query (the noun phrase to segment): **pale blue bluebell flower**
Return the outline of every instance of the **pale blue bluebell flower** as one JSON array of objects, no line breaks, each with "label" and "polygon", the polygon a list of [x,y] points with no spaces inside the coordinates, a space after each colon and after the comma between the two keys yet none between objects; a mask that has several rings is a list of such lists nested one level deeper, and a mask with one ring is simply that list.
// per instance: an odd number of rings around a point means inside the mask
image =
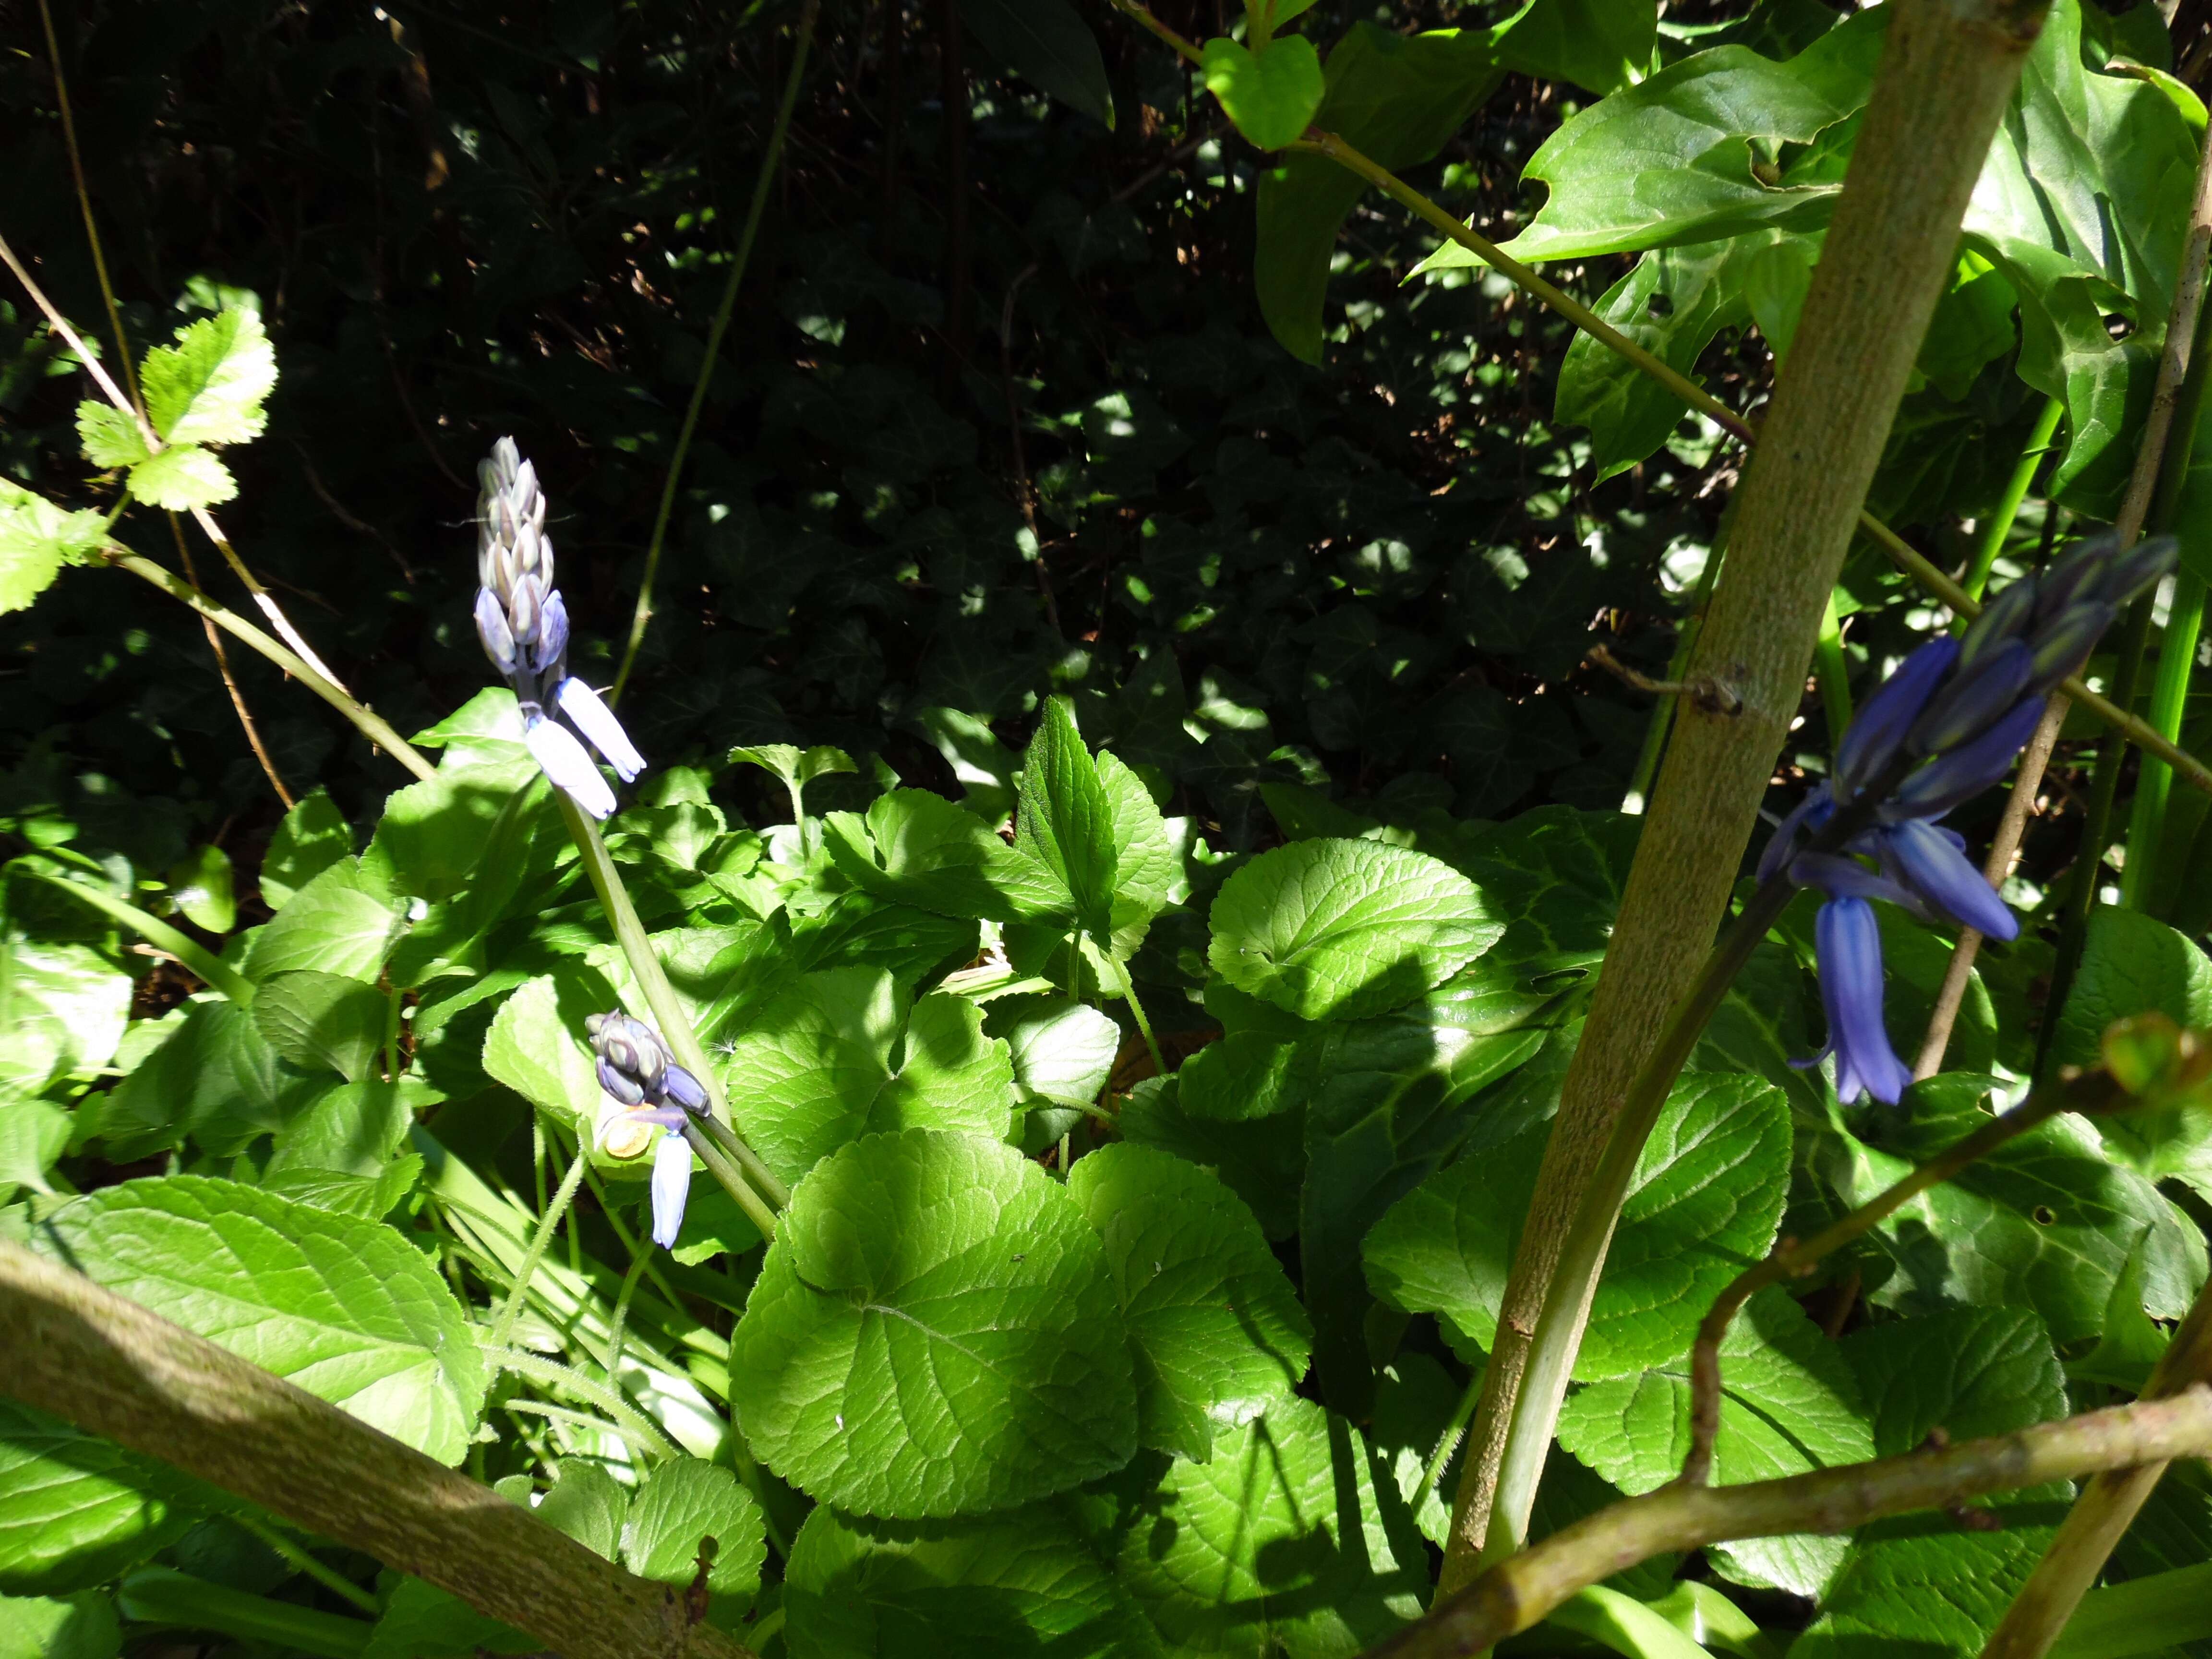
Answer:
[{"label": "pale blue bluebell flower", "polygon": [[613,1126],[647,1124],[665,1131],[656,1142],[651,1186],[654,1240],[665,1248],[672,1248],[680,1228],[691,1173],[691,1152],[683,1132],[689,1117],[708,1109],[705,1088],[690,1071],[677,1063],[664,1038],[646,1023],[617,1012],[587,1016],[585,1024],[594,1049],[598,1079],[608,1096],[626,1109],[608,1115],[599,1127],[602,1144]]},{"label": "pale blue bluebell flower", "polygon": [[680,1130],[672,1128],[658,1139],[650,1182],[653,1241],[664,1249],[673,1249],[678,1240],[687,1203],[692,1163],[692,1151]]},{"label": "pale blue bluebell flower", "polygon": [[[1828,895],[1816,919],[1815,942],[1821,988],[1839,1099],[1849,1104],[1865,1094],[1894,1105],[1911,1079],[1890,1047],[1882,1017],[1883,980],[1879,931],[1869,900],[1893,902],[1924,919],[1948,921],[2004,941],[2017,938],[2020,923],[1966,854],[1964,838],[1934,821],[2002,780],[2039,722],[2050,689],[2084,666],[2100,636],[2134,594],[2170,570],[2177,555],[2172,538],[2158,538],[2124,554],[2110,536],[2083,544],[2040,578],[2026,578],[2000,591],[1959,640],[1942,636],[1917,648],[1868,700],[1838,743],[1831,782],[1816,786],[1784,822],[1760,858],[1760,880],[1783,876]],[[1860,827],[1838,847],[1829,825],[1847,807]]]},{"label": "pale blue bluebell flower", "polygon": [[564,715],[628,783],[647,765],[615,716],[589,686],[566,672],[570,620],[554,580],[554,550],[544,528],[547,504],[531,463],[521,459],[511,438],[501,437],[479,470],[479,588],[474,608],[475,624],[487,656],[516,695],[525,722],[526,740],[549,779],[595,817],[605,818],[616,807],[612,793],[574,733],[555,723],[548,707]]}]

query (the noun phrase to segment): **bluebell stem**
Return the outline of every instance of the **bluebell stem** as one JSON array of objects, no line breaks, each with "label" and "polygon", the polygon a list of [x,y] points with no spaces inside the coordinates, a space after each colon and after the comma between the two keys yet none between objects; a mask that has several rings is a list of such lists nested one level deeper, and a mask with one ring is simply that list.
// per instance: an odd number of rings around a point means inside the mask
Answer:
[{"label": "bluebell stem", "polygon": [[595,817],[605,818],[615,810],[614,795],[574,733],[554,722],[546,705],[556,707],[628,783],[647,764],[614,716],[586,684],[566,672],[569,622],[563,599],[554,585],[554,548],[544,531],[547,504],[531,463],[521,459],[511,438],[501,437],[479,468],[480,493],[477,505],[479,580],[474,617],[480,641],[495,667],[516,694],[525,724],[525,740],[549,779]]},{"label": "bluebell stem", "polygon": [[1830,1039],[1820,1057],[1835,1056],[1838,1097],[1847,1104],[1866,1094],[1894,1105],[1911,1078],[1891,1048],[1882,1019],[1883,981],[1879,932],[1869,901],[1879,899],[2007,941],[2018,936],[2019,922],[1966,856],[1964,838],[1934,821],[2001,780],[2039,723],[2050,688],[2081,668],[2121,606],[2173,566],[2174,540],[2160,537],[2124,553],[2110,535],[2083,543],[2041,577],[2022,579],[1997,593],[1958,641],[1942,637],[1919,647],[1869,699],[1838,744],[1832,782],[1816,787],[1782,824],[1759,863],[1761,881],[1782,877],[1827,895],[1816,921],[1816,951]]},{"label": "bluebell stem", "polygon": [[706,1090],[691,1073],[676,1062],[663,1037],[644,1023],[617,1012],[587,1016],[585,1023],[595,1052],[597,1074],[603,1090],[624,1109],[607,1115],[599,1127],[602,1146],[611,1127],[653,1125],[665,1132],[656,1140],[651,1187],[654,1241],[672,1249],[680,1228],[690,1180],[692,1152],[682,1131],[689,1117],[707,1109]]}]

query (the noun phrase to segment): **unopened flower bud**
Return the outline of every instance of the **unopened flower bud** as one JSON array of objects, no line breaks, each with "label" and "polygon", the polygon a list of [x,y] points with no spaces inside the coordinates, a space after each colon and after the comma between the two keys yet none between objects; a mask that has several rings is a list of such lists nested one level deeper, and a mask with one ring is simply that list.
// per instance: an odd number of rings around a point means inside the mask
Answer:
[{"label": "unopened flower bud", "polygon": [[1960,673],[1968,672],[2008,641],[2021,635],[2030,625],[2036,606],[2039,584],[2033,578],[2024,578],[2005,585],[1990,601],[1961,635],[1958,666]]},{"label": "unopened flower bud", "polygon": [[608,1059],[603,1056],[596,1061],[596,1072],[601,1087],[606,1094],[626,1107],[637,1107],[645,1100],[645,1091],[637,1080],[628,1075]]},{"label": "unopened flower bud", "polygon": [[1939,817],[2002,779],[2041,719],[2043,704],[2029,697],[1974,738],[1941,755],[1908,776],[1880,812],[1882,822],[1893,823],[1908,818]]},{"label": "unopened flower bud", "polygon": [[504,610],[489,588],[479,588],[474,615],[480,641],[489,659],[503,678],[513,679],[518,666],[516,643]]},{"label": "unopened flower bud", "polygon": [[2039,696],[2080,671],[2087,663],[2100,638],[2117,616],[2117,608],[2107,602],[2079,602],[2042,630],[2033,640],[2032,665],[2025,690],[2030,696]]},{"label": "unopened flower bud", "polygon": [[2003,942],[2018,936],[2019,921],[1984,877],[1964,856],[1962,839],[1940,827],[1917,818],[1890,826],[1885,837],[1884,861],[1903,883],[1935,909],[1961,925]]},{"label": "unopened flower bud", "polygon": [[2144,541],[2112,559],[2096,585],[2097,598],[2118,608],[2124,607],[2141,592],[2160,580],[2174,568],[2179,557],[2179,542],[2172,535],[2161,535]]},{"label": "unopened flower bud", "polygon": [[1870,696],[1848,726],[1836,748],[1834,793],[1839,801],[1848,801],[1882,772],[1954,667],[1959,654],[1959,641],[1946,634],[1920,646]]},{"label": "unopened flower bud", "polygon": [[2013,639],[1986,656],[1973,670],[1959,672],[1935,698],[1911,733],[1910,744],[1916,753],[1941,753],[1968,740],[2001,717],[2018,701],[2029,678],[2032,653],[2027,642]]}]

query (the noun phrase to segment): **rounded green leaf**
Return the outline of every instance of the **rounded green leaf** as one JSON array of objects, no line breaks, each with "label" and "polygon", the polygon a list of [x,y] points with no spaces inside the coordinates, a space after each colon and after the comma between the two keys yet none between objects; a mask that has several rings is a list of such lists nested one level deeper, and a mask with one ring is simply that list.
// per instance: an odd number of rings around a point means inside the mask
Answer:
[{"label": "rounded green leaf", "polygon": [[1304,1376],[1312,1342],[1312,1325],[1249,1207],[1207,1170],[1154,1148],[1121,1144],[1100,1149],[1073,1164],[1066,1188],[1103,1238],[1138,1360],[1139,1437],[1143,1443],[1201,1461],[1210,1456],[1215,1425],[1243,1424],[1292,1390]]},{"label": "rounded green leaf", "polygon": [[1224,36],[1206,41],[1200,64],[1206,87],[1248,141],[1261,150],[1279,150],[1301,137],[1311,123],[1325,92],[1325,80],[1318,53],[1311,41],[1300,34],[1274,39],[1258,54]]},{"label": "rounded green leaf", "polygon": [[622,1533],[623,1562],[642,1577],[684,1587],[693,1583],[702,1540],[713,1537],[716,1547],[707,1580],[711,1596],[748,1604],[759,1589],[766,1547],[763,1518],[758,1504],[730,1470],[696,1459],[684,1459],[657,1467],[632,1499]]},{"label": "rounded green leaf", "polygon": [[272,913],[282,908],[298,890],[324,870],[354,852],[351,829],[325,789],[319,787],[291,807],[272,837],[258,872],[260,892]]},{"label": "rounded green leaf", "polygon": [[34,1236],[34,1243],[100,1284],[207,1338],[447,1464],[457,1463],[469,1445],[487,1381],[469,1320],[426,1257],[388,1228],[297,1202],[240,1183],[191,1175],[135,1180],[102,1190],[58,1210]]},{"label": "rounded green leaf", "polygon": [[1379,1014],[1423,995],[1493,945],[1504,930],[1480,890],[1443,862],[1406,848],[1371,841],[1319,839],[1296,842],[1262,854],[1224,882],[1211,911],[1211,965],[1234,986],[1308,1020],[1348,1019]]},{"label": "rounded green leaf", "polygon": [[88,946],[0,937],[0,1025],[9,1038],[0,1048],[0,1094],[35,1093],[53,1079],[79,1069],[102,1066],[113,1055],[125,1031],[132,991],[131,981]]},{"label": "rounded green leaf", "polygon": [[731,1400],[747,1441],[768,1466],[821,1501],[872,1514],[915,1519],[981,1511],[1037,1499],[1121,1467],[1136,1449],[1137,1408],[1132,1358],[1104,1249],[1076,1203],[1038,1168],[1006,1145],[978,1137],[909,1130],[866,1136],[825,1159],[798,1186],[732,1341]]},{"label": "rounded green leaf", "polygon": [[229,933],[236,922],[234,871],[229,856],[218,847],[209,843],[173,865],[167,876],[172,898],[179,909],[192,924],[216,935]]}]

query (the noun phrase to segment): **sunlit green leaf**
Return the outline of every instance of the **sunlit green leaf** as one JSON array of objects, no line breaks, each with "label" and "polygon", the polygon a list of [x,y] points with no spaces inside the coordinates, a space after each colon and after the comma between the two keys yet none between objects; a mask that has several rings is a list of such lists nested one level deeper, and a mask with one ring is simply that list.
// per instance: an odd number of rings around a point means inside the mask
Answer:
[{"label": "sunlit green leaf", "polygon": [[1300,34],[1274,38],[1258,54],[1223,36],[1205,43],[1201,69],[1205,82],[1243,137],[1260,150],[1278,150],[1301,137],[1313,120],[1326,88],[1320,58],[1311,41]]},{"label": "sunlit green leaf", "polygon": [[168,444],[233,444],[258,438],[265,425],[264,401],[278,379],[275,353],[256,311],[235,307],[193,322],[177,332],[175,345],[149,350],[140,369],[147,412],[156,430]]},{"label": "sunlit green leaf", "polygon": [[54,579],[64,564],[85,562],[100,545],[106,536],[105,516],[95,510],[65,511],[9,480],[0,479],[0,614],[27,607]]}]

